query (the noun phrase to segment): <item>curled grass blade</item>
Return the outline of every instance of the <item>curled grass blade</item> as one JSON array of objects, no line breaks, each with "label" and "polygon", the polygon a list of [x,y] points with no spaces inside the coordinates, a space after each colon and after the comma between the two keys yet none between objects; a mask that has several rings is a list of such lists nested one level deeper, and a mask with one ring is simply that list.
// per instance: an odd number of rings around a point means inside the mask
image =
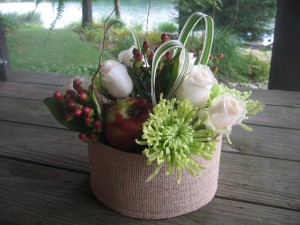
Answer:
[{"label": "curled grass blade", "polygon": [[196,60],[195,64],[199,64],[207,65],[209,58],[212,46],[213,40],[214,30],[213,19],[209,16],[199,12],[195,12],[197,13],[192,14],[187,21],[184,26],[181,32],[178,40],[184,45],[185,45],[190,34],[197,24],[203,19],[205,20],[205,38],[202,52],[201,57]]},{"label": "curled grass blade", "polygon": [[180,41],[176,40],[172,40],[162,44],[156,51],[153,57],[151,76],[151,93],[152,105],[156,105],[155,83],[155,82],[157,74],[157,70],[159,66],[161,60],[167,51],[172,51],[175,49],[184,49],[184,60],[182,63],[181,68],[179,68],[178,73],[173,73],[172,76],[178,76],[175,78],[173,77],[174,82],[171,87],[170,91],[166,94],[166,98],[171,98],[175,94],[187,71],[188,65],[188,53],[185,47]]}]

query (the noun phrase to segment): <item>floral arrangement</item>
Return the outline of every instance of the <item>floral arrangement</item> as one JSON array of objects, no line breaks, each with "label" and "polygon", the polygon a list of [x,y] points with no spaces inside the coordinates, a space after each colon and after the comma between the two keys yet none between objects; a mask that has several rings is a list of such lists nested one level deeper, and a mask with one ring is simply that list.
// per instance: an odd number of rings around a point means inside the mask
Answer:
[{"label": "floral arrangement", "polygon": [[[70,83],[65,86],[63,91],[56,91],[53,97],[45,98],[45,103],[57,120],[70,129],[80,132],[79,138],[86,142],[96,143],[101,142],[123,151],[128,151],[144,155],[148,164],[156,163],[156,168],[147,180],[151,180],[159,172],[163,165],[167,165],[166,174],[178,173],[178,183],[181,178],[181,170],[187,170],[192,174],[198,175],[204,167],[197,162],[196,157],[202,157],[210,161],[215,150],[219,135],[226,135],[230,143],[229,136],[234,125],[239,125],[248,130],[252,129],[242,123],[250,114],[255,114],[263,109],[263,104],[258,101],[249,100],[250,92],[241,92],[218,83],[211,69],[207,64],[210,60],[213,35],[213,20],[208,16],[201,13],[195,13],[189,18],[177,40],[170,40],[167,34],[161,34],[161,43],[153,49],[146,39],[141,46],[135,34],[131,29],[134,45],[130,48],[119,53],[118,60],[109,60],[102,62],[100,57],[99,67],[92,78],[78,77],[73,78]],[[206,29],[203,47],[197,52],[191,52],[186,49],[185,45],[190,33],[201,19],[205,20]],[[113,20],[106,20],[103,45],[105,41],[105,36],[110,27],[121,21]],[[222,59],[224,55],[219,53],[218,60]]]}]

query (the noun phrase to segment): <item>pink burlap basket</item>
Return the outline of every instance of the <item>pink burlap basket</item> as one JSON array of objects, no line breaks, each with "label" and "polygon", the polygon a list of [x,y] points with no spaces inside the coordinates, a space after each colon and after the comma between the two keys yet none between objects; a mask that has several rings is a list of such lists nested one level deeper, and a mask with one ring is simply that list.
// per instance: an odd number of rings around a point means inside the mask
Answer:
[{"label": "pink burlap basket", "polygon": [[201,164],[205,165],[207,168],[203,170],[201,176],[192,176],[187,172],[183,171],[181,183],[178,185],[176,175],[171,175],[167,176],[161,171],[151,182],[144,182],[153,171],[155,166],[150,166],[146,165],[145,155],[129,153],[118,150],[103,144],[88,144],[89,157],[90,163],[90,180],[92,191],[99,200],[108,207],[124,215],[132,217],[148,219],[158,219],[174,217],[194,211],[204,206],[212,200],[217,190],[221,144],[219,141],[212,161],[200,160]]}]

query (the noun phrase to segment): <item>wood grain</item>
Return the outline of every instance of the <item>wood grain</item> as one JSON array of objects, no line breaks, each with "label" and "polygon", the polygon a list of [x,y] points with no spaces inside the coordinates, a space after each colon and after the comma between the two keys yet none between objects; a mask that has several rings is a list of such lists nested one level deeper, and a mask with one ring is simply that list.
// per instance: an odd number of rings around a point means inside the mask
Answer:
[{"label": "wood grain", "polygon": [[[12,98],[0,97],[0,119],[4,120],[13,121],[21,123],[27,123],[29,122],[36,125],[56,127],[63,128],[53,117],[42,101],[38,101],[29,99],[16,99]],[[251,124],[263,126],[269,126],[281,128],[285,128],[300,129],[300,108],[295,108],[275,106],[266,105],[265,110],[245,121],[245,124]]]},{"label": "wood grain", "polygon": [[211,225],[228,224],[235,225],[246,224],[250,225],[257,224],[265,225],[278,224],[287,224],[294,225],[298,224],[300,213],[292,211],[252,204],[218,198],[216,198],[208,205],[192,213],[175,218],[155,221],[151,220],[147,220],[135,219],[123,216],[108,209],[95,199],[89,187],[89,179],[88,175],[74,172],[25,163],[0,158],[0,210],[0,222],[3,221],[7,224],[20,224],[24,225],[41,224],[78,225],[95,224],[100,225],[113,224],[131,225],[140,224],[151,225],[184,224],[195,225],[202,224]]},{"label": "wood grain", "polygon": [[[249,156],[227,152],[223,152],[221,158],[220,178],[218,195],[224,197],[237,200],[255,202],[263,204],[295,210],[300,210],[300,193],[297,192],[300,185],[300,162],[253,156]],[[1,131],[0,133],[3,137],[0,142],[0,156],[22,160],[47,166],[53,166],[65,169],[85,172],[89,173],[86,146],[77,139],[76,133],[62,130],[38,127],[26,125],[22,125],[14,132],[17,138],[14,142],[11,136],[10,140],[8,135],[4,133],[11,134],[7,131],[14,131],[10,123],[0,123],[5,125],[5,132]],[[292,172],[290,168],[293,168]]]},{"label": "wood grain", "polygon": [[10,98],[16,98],[25,99],[38,100],[42,101],[43,99],[52,95],[54,91],[59,90],[61,90],[62,86],[49,85],[39,84],[26,83],[8,82],[0,82],[0,96]]},{"label": "wood grain", "polygon": [[[68,83],[73,76],[69,75],[50,74],[30,73],[17,73],[13,74],[7,82],[0,82],[0,96],[12,97],[17,98],[26,98],[30,99],[41,100],[51,95],[52,95],[53,91],[58,90]],[[291,107],[300,107],[300,92],[291,92],[268,90],[259,89],[237,88],[242,91],[247,91],[251,90],[252,94],[250,98],[259,100],[265,104],[270,105],[275,105]]]},{"label": "wood grain", "polygon": [[277,158],[291,160],[300,161],[300,148],[299,144],[300,130],[285,129],[281,128],[267,127],[253,125],[250,127],[254,130],[252,132],[248,132],[244,130],[238,126],[234,127],[231,135],[229,136],[233,144],[229,145],[226,138],[223,139],[223,151],[230,151],[238,153],[260,156]]}]

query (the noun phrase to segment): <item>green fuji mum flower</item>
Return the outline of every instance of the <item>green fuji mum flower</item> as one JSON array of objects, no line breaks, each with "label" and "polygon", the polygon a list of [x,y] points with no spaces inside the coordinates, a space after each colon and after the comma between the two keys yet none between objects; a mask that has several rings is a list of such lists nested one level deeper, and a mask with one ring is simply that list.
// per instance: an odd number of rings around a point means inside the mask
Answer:
[{"label": "green fuji mum flower", "polygon": [[199,175],[205,167],[196,161],[196,156],[202,157],[208,160],[210,160],[216,148],[216,133],[213,132],[205,128],[198,116],[199,110],[192,105],[187,99],[182,101],[174,99],[167,100],[161,98],[158,104],[153,108],[153,112],[148,119],[143,125],[143,132],[142,139],[136,142],[140,144],[149,146],[142,152],[147,158],[147,164],[151,165],[155,161],[157,165],[156,168],[147,180],[148,182],[155,177],[165,163],[167,166],[166,174],[169,175],[177,171],[177,180],[180,184],[181,176],[181,170],[185,169],[193,175]]}]

